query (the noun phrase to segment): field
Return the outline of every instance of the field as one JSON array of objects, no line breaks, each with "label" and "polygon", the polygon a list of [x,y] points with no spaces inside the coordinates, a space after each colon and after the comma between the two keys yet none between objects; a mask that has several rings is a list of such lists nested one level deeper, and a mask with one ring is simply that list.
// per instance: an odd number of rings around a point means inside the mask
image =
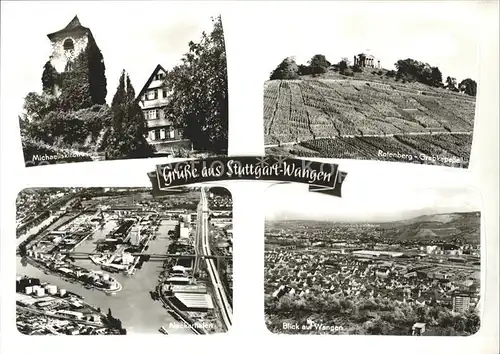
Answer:
[{"label": "field", "polygon": [[307,157],[331,157],[361,159],[379,159],[393,161],[401,161],[401,157],[380,156],[379,151],[411,155],[419,157],[408,161],[422,163],[434,163],[441,158],[437,163],[460,160],[462,165],[466,165],[470,154],[475,108],[475,98],[441,89],[417,84],[403,84],[395,82],[377,82],[361,80],[329,79],[306,79],[302,80],[275,80],[266,82],[264,92],[264,115],[265,141],[267,152]]}]

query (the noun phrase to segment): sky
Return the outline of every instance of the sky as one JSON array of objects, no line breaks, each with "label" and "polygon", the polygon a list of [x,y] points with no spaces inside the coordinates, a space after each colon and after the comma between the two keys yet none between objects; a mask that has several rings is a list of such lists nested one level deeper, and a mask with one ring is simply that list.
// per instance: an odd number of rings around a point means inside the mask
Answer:
[{"label": "sky", "polygon": [[41,77],[44,65],[49,58],[51,51],[51,43],[47,35],[63,28],[77,15],[82,25],[90,29],[103,55],[106,68],[107,88],[107,103],[111,101],[116,90],[122,69],[128,72],[137,94],[141,89],[158,63],[168,70],[179,63],[184,53],[188,51],[188,41],[199,41],[203,31],[210,32],[212,26],[211,17],[220,14],[211,7],[200,4],[191,7],[165,2],[158,3],[142,2],[104,2],[100,1],[80,2],[32,2],[27,3],[17,2],[2,3],[2,59],[5,67],[9,66],[5,72],[11,82],[9,96],[14,98],[20,111],[26,94],[31,91],[40,92],[42,88]]},{"label": "sky", "polygon": [[[51,47],[47,34],[63,29],[77,14],[82,25],[90,28],[104,57],[106,68],[108,104],[114,95],[122,68],[129,73],[136,92],[139,92],[158,63],[168,69],[177,64],[188,49],[188,41],[199,40],[203,30],[209,31],[212,27],[211,17],[222,13],[228,56],[229,87],[234,87],[233,72],[251,70],[251,75],[264,81],[268,79],[270,73],[285,57],[295,56],[298,63],[306,63],[314,54],[324,54],[333,63],[367,50],[381,60],[381,66],[391,68],[398,59],[414,58],[440,68],[444,76],[455,76],[458,82],[467,77],[478,79],[478,30],[481,26],[478,5],[472,0],[437,3],[429,1],[399,2],[354,1],[348,2],[250,2],[239,8],[228,3],[162,1],[158,2],[116,1],[62,2],[2,2],[1,34],[2,56],[2,82],[8,82],[9,116],[21,111],[24,98],[29,91],[41,92],[41,77],[43,65],[49,58]],[[242,55],[251,56],[251,66],[240,64]],[[235,82],[247,88],[247,83]]]},{"label": "sky", "polygon": [[399,59],[411,58],[439,67],[444,77],[449,76],[456,77],[458,82],[468,77],[478,80],[478,29],[480,25],[477,4],[473,1],[449,1],[442,3],[430,1],[407,1],[400,3],[395,1],[379,2],[352,1],[348,3],[339,2],[322,10],[315,7],[301,9],[298,13],[276,18],[273,22],[261,20],[271,33],[274,23],[276,28],[274,38],[276,46],[266,53],[265,59],[270,73],[285,57],[294,56],[298,64],[305,64],[314,54],[324,54],[330,62],[336,63],[346,56],[352,63],[354,55],[367,51],[379,59],[383,68],[394,69],[394,64]]},{"label": "sky", "polygon": [[[420,216],[444,213],[481,211],[482,199],[478,191],[470,187],[466,180],[465,174],[455,174],[449,169],[443,169],[433,166],[419,166],[418,172],[415,166],[405,166],[399,163],[349,163],[343,161],[339,169],[348,173],[342,187],[342,197],[335,197],[319,193],[309,192],[306,185],[294,184],[280,184],[269,187],[265,195],[266,213],[266,220],[309,220],[341,222],[379,222],[405,220]],[[385,168],[376,164],[385,164]],[[384,177],[391,175],[390,179]]]}]

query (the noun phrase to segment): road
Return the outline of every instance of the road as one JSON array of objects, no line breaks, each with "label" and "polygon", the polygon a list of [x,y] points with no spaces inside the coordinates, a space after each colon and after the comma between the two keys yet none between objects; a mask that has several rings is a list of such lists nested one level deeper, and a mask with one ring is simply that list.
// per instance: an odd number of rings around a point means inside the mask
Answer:
[{"label": "road", "polygon": [[[220,310],[225,327],[228,329],[232,326],[232,308],[227,296],[217,268],[214,260],[205,258],[206,267],[212,283],[217,304]],[[202,256],[211,256],[211,252],[209,242],[209,216],[208,199],[203,186],[201,189],[201,199],[197,211],[197,233],[196,252],[201,251]]]},{"label": "road", "polygon": [[[134,253],[130,253],[130,255],[135,256],[149,256],[156,259],[179,258],[187,258],[189,259],[197,257],[195,254],[162,254],[142,252],[136,252]],[[73,258],[77,258],[86,259],[94,255],[102,256],[104,252],[88,252],[66,251],[68,252],[63,251],[58,254],[67,255]],[[201,258],[220,259],[228,259],[232,258],[231,256],[217,255],[206,255]],[[49,252],[39,252],[39,254],[52,254]]]}]

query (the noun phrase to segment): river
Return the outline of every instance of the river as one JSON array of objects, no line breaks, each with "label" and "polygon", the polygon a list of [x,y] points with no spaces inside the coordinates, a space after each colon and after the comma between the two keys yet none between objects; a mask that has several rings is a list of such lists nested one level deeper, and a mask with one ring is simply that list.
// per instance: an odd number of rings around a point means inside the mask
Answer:
[{"label": "river", "polygon": [[[123,289],[114,295],[109,295],[101,291],[87,289],[80,285],[67,282],[54,275],[47,275],[40,270],[30,265],[23,265],[19,256],[17,262],[18,275],[25,275],[38,278],[42,281],[45,281],[83,296],[88,303],[96,307],[100,307],[103,312],[107,313],[108,309],[112,310],[112,315],[120,319],[128,334],[159,334],[158,329],[163,325],[171,334],[192,334],[192,331],[179,325],[170,326],[169,324],[178,322],[169,314],[160,301],[152,301],[149,291],[155,290],[158,281],[158,277],[162,270],[162,261],[145,262],[141,269],[136,270],[135,275],[127,276],[120,274],[111,274],[122,284]],[[175,228],[176,220],[162,220],[155,240],[150,241],[147,253],[166,253],[170,240],[167,232]],[[90,251],[95,247],[94,242],[104,237],[116,225],[115,221],[109,220],[103,228],[95,231],[94,235],[79,245],[76,251]],[[101,269],[89,260],[78,260],[74,263],[87,268],[97,270]]]}]

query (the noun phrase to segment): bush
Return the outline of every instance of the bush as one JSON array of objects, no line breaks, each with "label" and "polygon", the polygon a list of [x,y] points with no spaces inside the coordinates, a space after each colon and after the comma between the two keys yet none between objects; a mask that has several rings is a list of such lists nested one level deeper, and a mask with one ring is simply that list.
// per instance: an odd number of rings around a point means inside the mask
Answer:
[{"label": "bush", "polygon": [[430,86],[439,87],[442,85],[442,74],[438,67],[433,67],[426,63],[425,63],[409,58],[404,60],[398,60],[395,65],[397,69],[397,78],[404,79],[406,83],[406,81],[411,82],[416,81]]},{"label": "bush", "polygon": [[[290,58],[285,58],[271,74],[270,76],[270,80],[282,80],[297,79],[299,76],[299,68],[294,59]],[[301,69],[304,70],[304,68]]]},{"label": "bush", "polygon": [[354,65],[353,67],[352,65],[352,71],[356,73],[358,73],[363,72],[362,68],[358,65]]},{"label": "bush", "polygon": [[345,60],[341,60],[337,65],[337,67],[340,73],[343,74],[344,72],[344,71],[348,70],[348,64]]},{"label": "bush", "polygon": [[327,60],[325,56],[321,54],[315,54],[311,59],[308,64],[309,64],[309,69],[312,74],[318,74],[325,73],[331,65],[331,63]]},{"label": "bush", "polygon": [[392,78],[396,76],[396,72],[393,70],[388,71],[386,72],[386,76]]},{"label": "bush", "polygon": [[84,109],[74,112],[53,111],[48,113],[43,119],[34,121],[27,123],[25,131],[28,138],[41,141],[47,144],[59,147],[91,147],[91,142],[95,142],[101,131],[110,121],[111,113],[109,107],[105,106],[96,105],[91,108]]},{"label": "bush", "polygon": [[310,70],[309,66],[301,64],[298,67],[298,74],[301,75],[307,75],[311,74],[311,70]]},{"label": "bush", "polygon": [[347,69],[342,72],[341,73],[342,75],[350,77],[354,76],[354,74],[352,70],[348,69]]}]

